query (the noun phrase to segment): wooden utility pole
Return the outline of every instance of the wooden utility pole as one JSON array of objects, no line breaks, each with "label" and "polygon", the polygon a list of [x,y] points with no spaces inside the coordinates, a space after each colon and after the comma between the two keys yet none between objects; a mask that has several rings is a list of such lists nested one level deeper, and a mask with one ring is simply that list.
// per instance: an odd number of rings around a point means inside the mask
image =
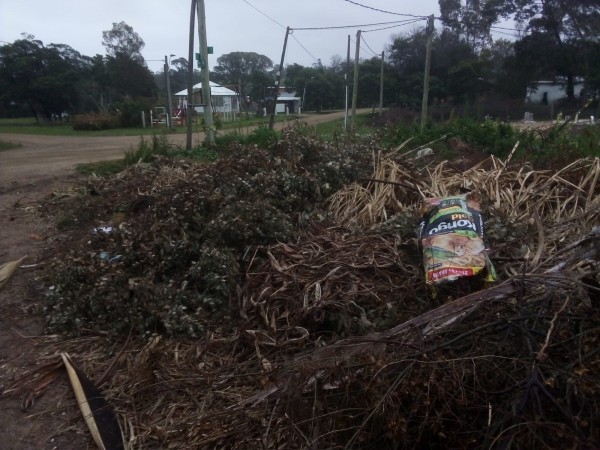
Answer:
[{"label": "wooden utility pole", "polygon": [[193,63],[194,59],[194,36],[195,26],[196,4],[196,0],[191,0],[191,6],[189,36],[188,68],[187,79],[187,99],[186,122],[186,150],[192,150],[192,117],[194,109],[193,106],[193,75],[194,67]]},{"label": "wooden utility pole", "polygon": [[361,35],[361,30],[358,30],[356,37],[356,47],[355,51],[354,72],[353,88],[352,103],[352,114],[351,127],[353,131],[355,127],[356,106],[358,86],[359,60],[359,56]]},{"label": "wooden utility pole", "polygon": [[269,122],[269,129],[273,130],[275,118],[277,104],[277,100],[279,92],[279,89],[282,77],[284,61],[285,61],[285,55],[287,46],[288,38],[290,31],[289,25],[286,29],[286,31],[282,53],[279,68],[277,74],[277,79],[275,83],[273,106]]},{"label": "wooden utility pole", "polygon": [[430,15],[428,19],[427,32],[426,58],[425,65],[423,95],[421,117],[421,123],[420,127],[422,131],[426,124],[428,113],[428,102],[429,86],[429,82],[431,59],[431,51],[434,27],[434,15]]},{"label": "wooden utility pole", "polygon": [[215,144],[212,103],[211,98],[209,73],[208,54],[206,26],[205,5],[203,0],[197,0],[197,11],[199,26],[198,25],[199,47],[202,65],[201,71],[202,93],[204,104],[204,119],[206,131],[206,142],[212,148]]},{"label": "wooden utility pole", "polygon": [[166,123],[167,129],[172,128],[172,103],[171,99],[170,78],[170,68],[168,58],[165,54],[164,70],[165,74],[165,79],[167,95],[167,118]]},{"label": "wooden utility pole", "polygon": [[351,37],[352,36],[348,35],[347,44],[347,58],[345,72],[344,76],[345,84],[345,108],[344,127],[344,131],[347,131],[348,115],[348,100],[349,82],[350,60]]},{"label": "wooden utility pole", "polygon": [[381,58],[381,62],[380,83],[380,88],[379,109],[379,114],[380,118],[382,116],[383,98],[383,94],[384,74],[384,51],[382,51]]}]

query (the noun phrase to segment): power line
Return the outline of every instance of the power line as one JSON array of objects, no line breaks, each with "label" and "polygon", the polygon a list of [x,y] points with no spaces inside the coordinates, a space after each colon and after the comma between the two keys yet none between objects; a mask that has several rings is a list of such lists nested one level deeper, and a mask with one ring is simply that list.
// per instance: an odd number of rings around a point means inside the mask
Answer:
[{"label": "power line", "polygon": [[[365,49],[362,45],[359,44],[360,49],[364,52],[372,52],[374,56],[379,56],[373,52],[369,49],[370,50]],[[355,44],[356,42],[356,40],[355,39],[351,37],[350,39],[352,44]],[[361,34],[361,41],[362,39],[362,32]]]},{"label": "power line", "polygon": [[375,23],[368,24],[348,25],[339,26],[319,27],[293,27],[289,29],[294,30],[303,31],[312,30],[325,30],[336,29],[353,28],[357,28],[375,26],[383,25],[398,24],[403,24],[408,21],[404,20],[405,21],[395,21]]},{"label": "power line", "polygon": [[316,61],[319,60],[293,35],[293,32],[292,32],[290,33],[292,37],[304,51]]},{"label": "power line", "polygon": [[251,7],[270,20],[281,27],[285,29],[287,28],[274,19],[269,16],[265,13],[253,5],[248,1],[246,0],[241,0],[245,3]]},{"label": "power line", "polygon": [[379,31],[389,29],[395,28],[420,22],[424,19],[414,19],[416,20],[405,21],[407,22],[401,24],[384,27],[375,29],[367,30],[363,30],[363,33]]},{"label": "power line", "polygon": [[[286,29],[287,27],[283,26],[282,24],[271,17],[253,5],[248,1],[246,0],[241,0],[245,3],[273,22],[278,25],[282,28]],[[289,33],[293,36],[292,37],[305,52],[316,61],[319,60],[293,35],[293,33]]]},{"label": "power line", "polygon": [[345,1],[352,4],[368,9],[383,13],[401,16],[420,18],[424,18],[423,19],[427,18],[427,16],[421,16],[410,14],[402,13],[398,13],[384,10],[372,7],[365,5],[362,4],[352,0],[343,0]]},{"label": "power line", "polygon": [[366,46],[373,55],[373,56],[377,56],[376,52],[374,51],[373,51],[364,38],[361,33],[361,40]]}]

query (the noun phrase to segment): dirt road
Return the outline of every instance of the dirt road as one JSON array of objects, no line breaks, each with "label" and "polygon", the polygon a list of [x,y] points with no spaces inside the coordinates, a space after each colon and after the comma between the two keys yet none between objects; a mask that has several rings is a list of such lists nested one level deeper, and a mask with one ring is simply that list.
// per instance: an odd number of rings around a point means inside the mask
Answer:
[{"label": "dirt road", "polygon": [[[72,174],[76,165],[86,163],[123,158],[125,152],[136,147],[140,140],[139,136],[106,137],[54,136],[28,135],[0,133],[0,139],[4,141],[21,144],[21,148],[0,152],[0,191],[10,183],[33,182],[42,178],[57,177]],[[336,112],[331,114],[313,115],[305,115],[300,121],[311,125],[343,118],[345,112]],[[168,140],[176,145],[185,146],[186,136],[182,134],[168,135]],[[202,142],[204,138],[204,133],[195,133],[193,137],[194,143]],[[290,125],[291,121],[276,124],[277,130]],[[369,112],[371,109],[362,109],[359,113]],[[252,127],[246,129],[250,133]]]}]

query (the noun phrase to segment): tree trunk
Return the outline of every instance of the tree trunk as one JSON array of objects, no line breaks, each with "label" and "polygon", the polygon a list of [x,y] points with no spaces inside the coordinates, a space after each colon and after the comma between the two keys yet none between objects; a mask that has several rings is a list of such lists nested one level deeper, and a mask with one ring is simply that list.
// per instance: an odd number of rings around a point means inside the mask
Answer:
[{"label": "tree trunk", "polygon": [[574,75],[570,72],[567,76],[567,96],[569,100],[573,100],[575,99],[574,86]]}]

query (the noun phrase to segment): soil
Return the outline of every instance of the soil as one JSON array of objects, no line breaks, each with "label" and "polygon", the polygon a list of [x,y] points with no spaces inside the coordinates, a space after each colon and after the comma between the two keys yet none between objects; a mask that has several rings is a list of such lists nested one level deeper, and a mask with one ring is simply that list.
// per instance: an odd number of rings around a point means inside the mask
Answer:
[{"label": "soil", "polygon": [[[19,148],[0,152],[0,265],[27,255],[26,259],[4,287],[0,289],[0,393],[27,373],[47,363],[58,361],[60,337],[44,335],[44,319],[41,314],[44,296],[42,283],[38,278],[48,255],[50,244],[58,239],[65,240],[42,211],[52,192],[65,192],[76,186],[80,178],[75,171],[76,164],[117,159],[139,142],[139,137],[78,137],[23,135],[1,133],[1,141],[22,144]],[[0,450],[79,450],[96,448],[80,415],[66,375],[64,372],[28,410],[21,409],[22,396],[0,396]],[[344,117],[342,112],[324,115],[306,116],[302,120],[310,125]],[[185,134],[169,135],[170,142],[184,146]],[[203,134],[195,134],[195,141],[204,139]]]}]

